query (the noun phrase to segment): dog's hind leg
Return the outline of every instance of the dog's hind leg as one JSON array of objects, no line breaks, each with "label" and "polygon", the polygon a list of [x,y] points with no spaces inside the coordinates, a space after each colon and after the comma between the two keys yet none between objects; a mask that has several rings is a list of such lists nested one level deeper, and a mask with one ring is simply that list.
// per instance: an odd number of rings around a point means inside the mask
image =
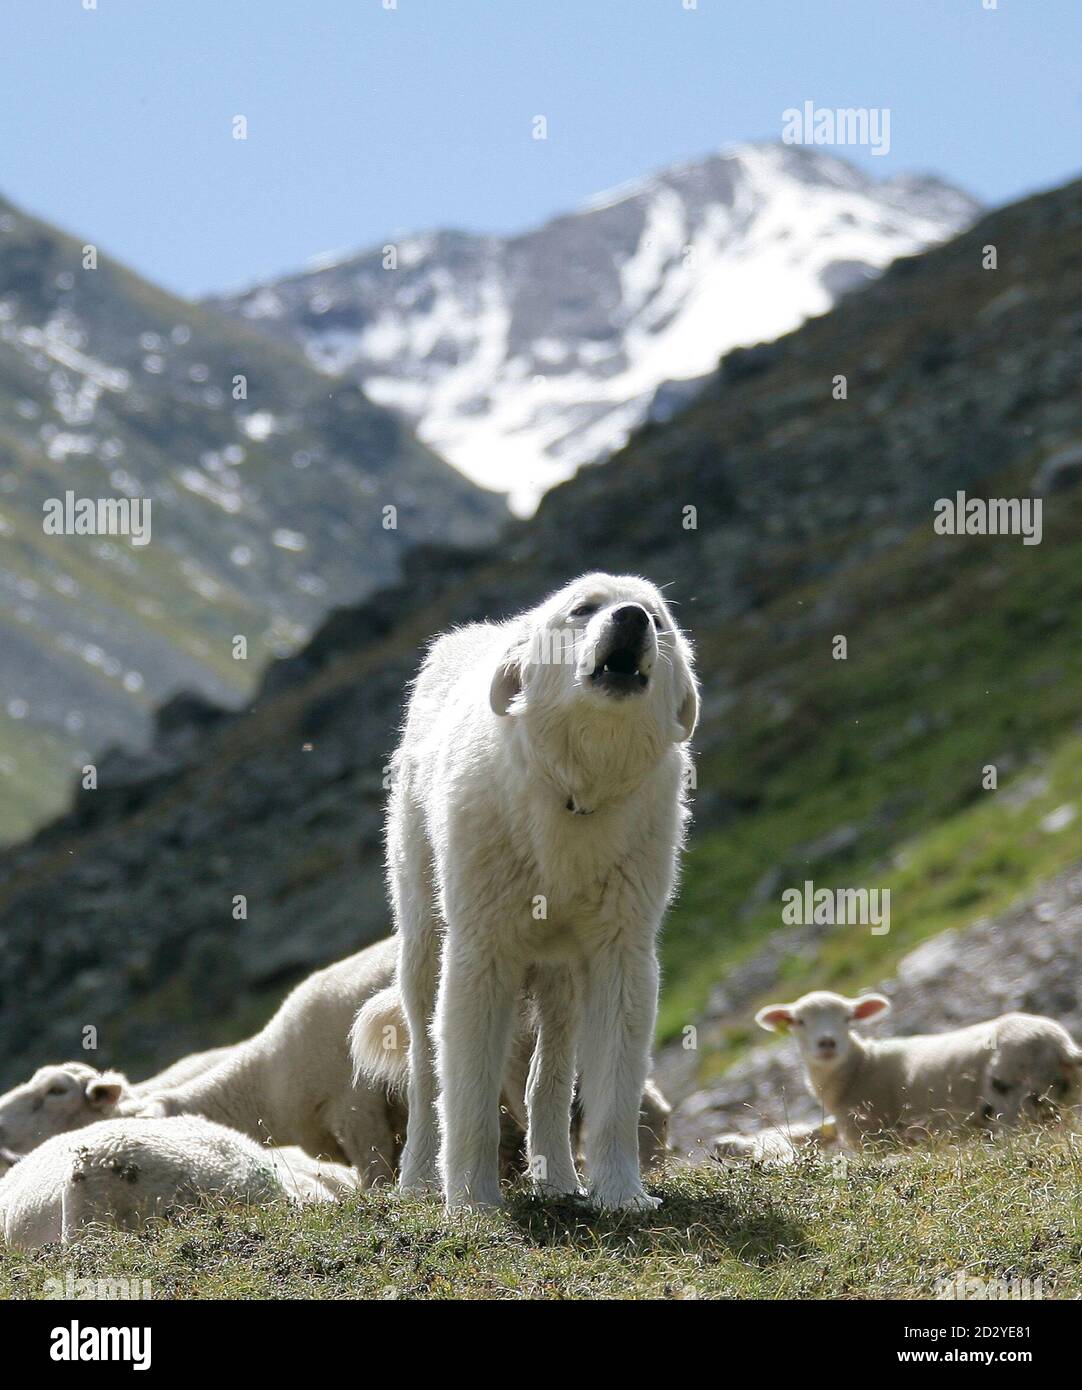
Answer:
[{"label": "dog's hind leg", "polygon": [[542,1195],[558,1196],[580,1192],[570,1139],[570,1119],[575,1067],[575,1040],[579,1017],[579,995],[575,974],[566,967],[538,967],[531,983],[537,1014],[537,1038],[526,1086],[526,1098],[529,1120],[527,1138],[528,1170]]},{"label": "dog's hind leg", "polygon": [[500,1091],[522,972],[476,948],[473,941],[458,941],[452,927],[446,940],[437,1011],[438,1051],[440,1079],[440,1114],[442,1130],[441,1167],[447,1205],[495,1205],[499,1203]]},{"label": "dog's hind leg", "polygon": [[658,1200],[643,1193],[640,1172],[638,1137],[641,1098],[649,1070],[650,1050],[657,1006],[658,970],[653,950],[608,943],[597,948],[589,958],[578,1059],[581,1076],[580,1088],[585,1128],[585,1154],[592,1198],[600,1207],[645,1210],[658,1206]]},{"label": "dog's hind leg", "polygon": [[431,856],[420,810],[396,786],[388,818],[387,857],[389,884],[398,933],[398,952],[396,976],[409,1029],[408,1115],[399,1180],[400,1190],[417,1193],[439,1191],[436,1065],[431,1030],[438,984],[440,939],[433,901]]}]

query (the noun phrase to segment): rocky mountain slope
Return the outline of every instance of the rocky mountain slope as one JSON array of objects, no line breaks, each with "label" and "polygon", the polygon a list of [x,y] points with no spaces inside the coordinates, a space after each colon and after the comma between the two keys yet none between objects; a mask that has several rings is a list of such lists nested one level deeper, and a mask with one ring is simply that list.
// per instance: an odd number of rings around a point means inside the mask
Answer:
[{"label": "rocky mountain slope", "polygon": [[513,508],[529,512],[544,489],[620,446],[646,415],[659,385],[709,374],[727,349],[778,338],[899,257],[950,237],[972,221],[978,208],[971,198],[933,178],[900,177],[878,183],[844,161],[812,148],[756,143],[670,168],[599,196],[584,208],[511,239],[442,230],[340,259],[210,302],[271,335],[299,343],[315,366],[360,380],[371,399],[400,411],[437,452],[482,485],[509,492]]},{"label": "rocky mountain slope", "polygon": [[[92,267],[82,244],[0,200],[0,806],[0,836],[25,832],[47,807],[54,814],[66,798],[73,769],[110,741],[137,742],[150,728],[150,712],[182,684],[229,703],[248,691],[268,657],[296,647],[332,605],[358,599],[395,575],[402,551],[423,539],[474,543],[491,535],[504,509],[498,498],[480,493],[416,442],[397,418],[366,400],[356,384],[325,379],[296,350],[158,290],[102,255]],[[139,547],[124,537],[44,534],[43,503],[70,492],[77,498],[150,499],[151,541]],[[233,660],[232,637],[247,636],[248,660]],[[386,506],[397,507],[397,529],[384,529]]]},{"label": "rocky mountain slope", "polygon": [[[99,1059],[146,1065],[252,1028],[296,975],[382,934],[388,927],[379,860],[385,774],[404,688],[430,635],[451,623],[510,612],[587,566],[637,570],[666,585],[697,647],[704,691],[693,836],[682,889],[663,938],[662,1036],[678,1035],[778,932],[781,886],[804,880],[895,886],[890,935],[836,931],[776,953],[773,970],[791,994],[808,981],[845,988],[887,977],[921,940],[996,911],[1082,855],[1077,824],[1045,818],[1082,797],[1078,712],[1082,677],[1082,183],[994,213],[956,241],[895,265],[833,310],[771,346],[731,353],[694,402],[667,423],[645,426],[617,458],[553,490],[530,523],[512,522],[497,549],[416,548],[404,559],[404,581],[330,618],[301,653],[272,666],[251,712],[234,716],[193,700],[163,710],[153,756],[105,764],[99,790],[80,794],[68,816],[0,860],[0,926],[8,967],[0,984],[0,1041],[5,1083],[45,1058],[78,1052],[84,1024],[98,1027]],[[934,534],[931,504],[961,487],[974,495],[1043,496],[1044,540]],[[762,971],[745,980],[721,1030],[704,1029],[690,1085],[701,1088],[751,1040],[747,1013],[773,984]],[[1049,786],[1020,822],[1012,817],[1010,787],[1040,760]],[[1004,794],[982,792],[981,767],[998,766]],[[848,638],[848,660],[831,658],[837,633]],[[986,245],[998,247],[998,270],[982,268]],[[844,401],[832,389],[837,374],[848,379]]]}]

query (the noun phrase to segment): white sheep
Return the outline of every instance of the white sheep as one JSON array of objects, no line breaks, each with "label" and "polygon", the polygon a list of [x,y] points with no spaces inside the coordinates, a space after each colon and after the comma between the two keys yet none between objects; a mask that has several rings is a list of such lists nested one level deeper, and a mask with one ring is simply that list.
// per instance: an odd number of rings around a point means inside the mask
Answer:
[{"label": "white sheep", "polygon": [[851,1024],[883,1016],[891,1008],[888,999],[873,993],[852,1000],[824,990],[805,995],[793,1003],[769,1005],[758,1012],[755,1021],[768,1031],[792,1032],[798,1042],[812,1092],[835,1119],[843,1140],[856,1148],[869,1138],[892,1136],[910,1141],[936,1133],[1013,1124],[1024,1116],[1036,1119],[1050,1118],[1074,1101],[1082,1074],[1082,1053],[1059,1023],[1039,1016],[1014,1013],[950,1032],[874,1041],[853,1033]]},{"label": "white sheep", "polygon": [[136,1112],[140,1096],[178,1085],[217,1064],[233,1050],[227,1046],[188,1055],[143,1082],[131,1083],[123,1073],[113,1070],[100,1071],[86,1063],[74,1061],[40,1067],[29,1080],[0,1096],[0,1173],[42,1142],[56,1134],[68,1132],[105,1119]]},{"label": "white sheep", "polygon": [[[397,942],[392,936],[313,974],[293,990],[260,1034],[229,1049],[223,1060],[182,1084],[159,1094],[142,1089],[140,1114],[199,1114],[276,1145],[298,1145],[311,1155],[351,1165],[359,1175],[362,1186],[394,1178],[406,1118],[405,1103],[399,1092],[408,1046],[408,1028],[394,979]],[[524,1128],[526,1079],[534,1036],[524,1004],[517,1044],[509,1058],[503,1101],[515,1123]],[[665,1152],[669,1105],[650,1082],[643,1099],[640,1147],[648,1164]],[[358,1069],[351,1051],[351,1028],[357,1051],[363,1051],[362,1037],[370,1046]],[[353,1026],[359,1012],[369,1024],[363,1035]]]},{"label": "white sheep", "polygon": [[0,1228],[9,1247],[32,1251],[46,1244],[73,1240],[85,1226],[95,1222],[135,1230],[148,1219],[202,1204],[207,1198],[232,1204],[266,1203],[288,1196],[266,1150],[247,1137],[201,1118],[188,1116],[168,1119],[122,1118],[101,1121],[74,1132],[56,1135],[34,1149],[0,1179]]},{"label": "white sheep", "polygon": [[388,985],[394,972],[395,942],[389,938],[311,975],[293,990],[266,1026],[256,1036],[231,1048],[219,1062],[177,1086],[161,1091],[142,1089],[140,1113],[163,1115],[199,1114],[267,1143],[299,1146],[309,1154],[356,1168],[363,1185],[393,1177],[404,1116],[384,1087],[354,1080],[348,1033],[355,1013],[368,998]]},{"label": "white sheep", "polygon": [[123,1112],[125,1106],[133,1110],[138,1104],[135,1092],[123,1074],[115,1071],[102,1072],[82,1062],[68,1062],[39,1068],[30,1080],[0,1096],[0,1167],[8,1167],[52,1136],[82,1128],[106,1118],[113,1118]]}]

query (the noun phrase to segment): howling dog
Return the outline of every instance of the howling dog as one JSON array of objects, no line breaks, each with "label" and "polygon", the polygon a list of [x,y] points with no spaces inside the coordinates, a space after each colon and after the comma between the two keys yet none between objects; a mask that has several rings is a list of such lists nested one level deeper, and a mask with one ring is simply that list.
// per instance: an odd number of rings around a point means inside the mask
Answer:
[{"label": "howling dog", "polygon": [[[480,623],[449,632],[432,644],[415,683],[397,751],[387,821],[387,867],[398,938],[396,977],[408,1023],[408,1124],[399,1186],[414,1193],[441,1189],[449,1206],[499,1203],[499,1097],[520,996],[530,995],[538,1034],[526,1085],[528,1164],[539,1192],[555,1196],[581,1193],[569,1133],[576,1076],[585,1124],[584,1151],[591,1200],[601,1207],[645,1210],[658,1205],[642,1188],[637,1133],[657,1005],[656,936],[674,885],[686,816],[687,744],[697,722],[699,703],[690,649],[656,586],[640,578],[590,574],[572,583],[528,612],[502,624]],[[362,1010],[354,1026],[355,1058],[379,1015]]]}]

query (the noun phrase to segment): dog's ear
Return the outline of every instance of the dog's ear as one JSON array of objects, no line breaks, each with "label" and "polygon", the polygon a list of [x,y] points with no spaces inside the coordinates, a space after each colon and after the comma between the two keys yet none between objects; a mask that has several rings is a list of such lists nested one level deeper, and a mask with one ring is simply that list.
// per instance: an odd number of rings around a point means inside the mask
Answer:
[{"label": "dog's ear", "polygon": [[700,706],[697,684],[689,663],[683,652],[678,650],[674,658],[674,670],[676,677],[677,701],[676,720],[679,732],[678,743],[690,740],[698,721]]},{"label": "dog's ear", "polygon": [[492,677],[489,694],[490,705],[494,713],[500,716],[504,716],[517,712],[510,707],[521,697],[524,683],[524,669],[525,653],[521,642],[516,642],[508,650],[498,664]]}]

